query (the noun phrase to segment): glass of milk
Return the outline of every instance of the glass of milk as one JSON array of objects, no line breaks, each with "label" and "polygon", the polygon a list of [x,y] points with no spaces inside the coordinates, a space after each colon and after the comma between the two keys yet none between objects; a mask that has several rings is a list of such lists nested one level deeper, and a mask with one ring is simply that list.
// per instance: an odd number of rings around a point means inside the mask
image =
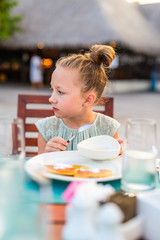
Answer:
[{"label": "glass of milk", "polygon": [[127,120],[126,125],[126,138],[124,142],[124,151],[122,165],[122,172],[121,189],[126,192],[131,193],[137,193],[143,191],[150,190],[155,188],[156,166],[157,146],[156,148],[157,140],[157,125],[155,120],[151,119],[139,119],[133,118]]}]

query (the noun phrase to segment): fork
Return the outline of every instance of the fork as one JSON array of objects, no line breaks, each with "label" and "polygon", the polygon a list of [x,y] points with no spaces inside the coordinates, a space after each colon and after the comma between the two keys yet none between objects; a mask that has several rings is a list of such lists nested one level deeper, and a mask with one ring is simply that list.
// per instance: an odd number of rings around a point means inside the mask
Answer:
[{"label": "fork", "polygon": [[80,127],[76,130],[74,135],[68,140],[66,141],[69,143],[74,139],[77,134],[78,133],[83,131],[91,127],[93,124],[88,124],[84,125]]}]

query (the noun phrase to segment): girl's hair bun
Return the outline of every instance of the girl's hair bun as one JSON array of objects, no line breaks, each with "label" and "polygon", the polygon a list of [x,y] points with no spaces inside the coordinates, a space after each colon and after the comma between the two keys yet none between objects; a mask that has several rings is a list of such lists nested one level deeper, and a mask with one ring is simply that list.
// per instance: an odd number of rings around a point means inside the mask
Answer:
[{"label": "girl's hair bun", "polygon": [[102,65],[104,67],[109,67],[112,62],[113,61],[115,57],[115,53],[114,49],[110,46],[106,45],[93,45],[90,49],[90,53],[89,51],[90,57],[92,60],[94,62],[100,66]]}]

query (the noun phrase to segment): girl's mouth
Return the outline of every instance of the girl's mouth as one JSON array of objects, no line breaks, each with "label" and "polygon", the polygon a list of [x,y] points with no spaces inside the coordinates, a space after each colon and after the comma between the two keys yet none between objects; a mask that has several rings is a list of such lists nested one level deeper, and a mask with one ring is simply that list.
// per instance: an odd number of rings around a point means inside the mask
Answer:
[{"label": "girl's mouth", "polygon": [[53,106],[53,111],[58,111],[58,109],[54,107]]}]

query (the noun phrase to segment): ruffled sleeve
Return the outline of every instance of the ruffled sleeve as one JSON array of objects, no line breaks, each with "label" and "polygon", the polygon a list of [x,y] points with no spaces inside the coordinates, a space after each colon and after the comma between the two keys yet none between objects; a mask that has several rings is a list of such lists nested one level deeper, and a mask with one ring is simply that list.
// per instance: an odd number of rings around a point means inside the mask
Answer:
[{"label": "ruffled sleeve", "polygon": [[50,116],[52,117],[49,117],[38,120],[35,124],[37,128],[42,135],[46,142],[48,142],[54,135],[55,137],[56,132],[56,129],[59,128],[59,123],[58,119],[54,116]]},{"label": "ruffled sleeve", "polygon": [[116,120],[110,117],[103,114],[98,114],[98,115],[95,121],[97,128],[99,128],[101,134],[104,135],[109,135],[113,137],[118,129],[119,129],[120,125],[120,123]]}]

